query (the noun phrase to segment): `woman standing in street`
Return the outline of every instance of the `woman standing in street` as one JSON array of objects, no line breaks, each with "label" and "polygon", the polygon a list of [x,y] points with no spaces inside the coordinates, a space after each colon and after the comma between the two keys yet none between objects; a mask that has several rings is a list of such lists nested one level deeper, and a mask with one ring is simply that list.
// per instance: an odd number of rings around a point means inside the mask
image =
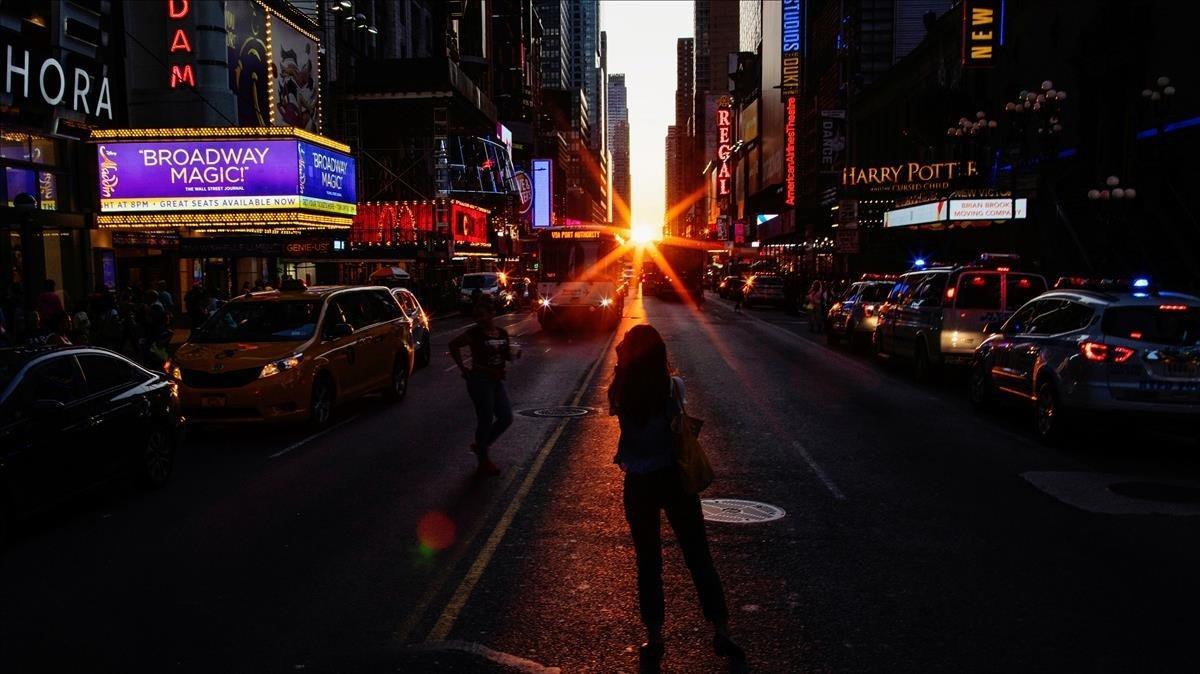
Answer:
[{"label": "woman standing in street", "polygon": [[698,496],[684,491],[674,456],[672,422],[681,412],[684,399],[683,381],[670,375],[665,342],[651,325],[637,325],[629,330],[617,348],[618,362],[609,392],[610,413],[618,417],[621,432],[614,461],[624,472],[624,510],[631,530],[637,562],[637,583],[640,613],[647,632],[647,642],[639,648],[640,672],[657,672],[664,653],[663,631],[665,604],[663,592],[660,511],[665,511],[698,591],[705,618],[714,626],[713,648],[717,654],[739,663],[745,660],[743,650],[731,640],[728,628],[728,615],[722,585],[711,558]]},{"label": "woman standing in street", "polygon": [[[512,407],[504,385],[506,364],[520,353],[514,354],[507,332],[494,324],[495,307],[491,296],[481,295],[474,304],[475,325],[450,341],[449,353],[467,382],[467,389],[475,409],[477,420],[474,442],[470,448],[479,460],[478,474],[491,476],[499,474],[499,469],[489,457],[489,446],[511,425],[513,418]],[[469,348],[471,361],[469,369],[464,363],[461,352],[462,348]]]}]

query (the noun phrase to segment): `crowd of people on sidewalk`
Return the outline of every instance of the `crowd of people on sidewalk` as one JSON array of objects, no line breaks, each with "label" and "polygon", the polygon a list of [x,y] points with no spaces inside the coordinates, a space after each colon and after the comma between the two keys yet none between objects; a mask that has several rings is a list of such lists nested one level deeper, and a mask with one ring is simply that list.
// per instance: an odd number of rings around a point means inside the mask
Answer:
[{"label": "crowd of people on sidewalk", "polygon": [[181,306],[162,280],[148,285],[135,285],[115,290],[103,285],[83,299],[67,303],[53,279],[46,279],[31,308],[27,303],[21,283],[14,283],[0,294],[0,347],[83,345],[100,346],[123,354],[149,367],[159,368],[167,358],[167,351],[173,328],[183,322],[193,328],[203,322],[226,299],[218,289],[197,284],[185,294]]}]

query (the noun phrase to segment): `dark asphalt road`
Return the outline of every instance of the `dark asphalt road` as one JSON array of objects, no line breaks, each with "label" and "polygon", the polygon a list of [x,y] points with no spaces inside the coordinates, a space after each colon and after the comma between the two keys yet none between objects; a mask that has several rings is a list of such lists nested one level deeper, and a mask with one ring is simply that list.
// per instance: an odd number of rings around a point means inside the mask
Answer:
[{"label": "dark asphalt road", "polygon": [[[578,402],[599,412],[566,422],[521,416],[496,449],[505,474],[483,482],[472,477],[466,396],[446,357],[415,376],[409,399],[394,407],[373,399],[342,412],[343,425],[312,439],[301,429],[197,432],[181,458],[172,485],[148,495],[114,484],[27,525],[0,560],[0,671],[501,671],[557,667],[566,672],[635,672],[640,631],[635,612],[633,557],[620,505],[620,472],[611,463],[617,431],[602,402],[612,366],[611,333],[551,339],[527,316],[502,318],[526,348],[509,384],[517,410]],[[710,538],[740,636],[757,671],[1191,671],[1200,570],[1200,517],[1164,514],[1110,514],[1105,510],[1200,512],[1179,487],[1173,504],[1115,497],[1109,483],[1200,481],[1200,458],[1185,441],[1126,424],[1094,434],[1067,449],[1048,449],[1031,439],[1025,417],[1015,410],[982,417],[971,412],[955,381],[928,388],[910,383],[902,365],[883,366],[812,339],[801,319],[771,310],[737,316],[715,299],[698,315],[683,304],[631,300],[623,327],[648,319],[665,334],[675,366],[687,380],[690,412],[707,420],[703,438],[719,477],[705,497],[750,498],[783,507],[787,517],[761,525],[709,524]],[[719,672],[686,572],[667,535],[668,672]],[[439,552],[420,545],[416,523],[431,511],[455,522],[454,544]],[[446,319],[434,342],[443,348],[457,319]]]}]

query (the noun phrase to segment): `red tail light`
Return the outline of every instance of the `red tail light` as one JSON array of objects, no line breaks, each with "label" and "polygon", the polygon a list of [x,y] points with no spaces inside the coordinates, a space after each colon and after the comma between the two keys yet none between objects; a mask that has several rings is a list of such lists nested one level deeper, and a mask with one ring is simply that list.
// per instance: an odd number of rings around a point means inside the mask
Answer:
[{"label": "red tail light", "polygon": [[1130,360],[1136,354],[1135,350],[1125,347],[1115,345],[1111,347],[1105,344],[1087,341],[1080,344],[1080,350],[1083,356],[1088,360],[1092,362],[1105,362],[1124,363]]},{"label": "red tail light", "polygon": [[1186,305],[1178,304],[1165,304],[1158,307],[1160,311],[1169,312],[1182,311],[1186,311],[1190,308]]},{"label": "red tail light", "polygon": [[945,295],[946,300],[953,300],[955,296],[956,292],[956,288],[952,286],[952,287],[947,288]]},{"label": "red tail light", "polygon": [[864,312],[864,316],[869,317],[875,315],[876,306],[874,305],[868,304],[863,307]]}]

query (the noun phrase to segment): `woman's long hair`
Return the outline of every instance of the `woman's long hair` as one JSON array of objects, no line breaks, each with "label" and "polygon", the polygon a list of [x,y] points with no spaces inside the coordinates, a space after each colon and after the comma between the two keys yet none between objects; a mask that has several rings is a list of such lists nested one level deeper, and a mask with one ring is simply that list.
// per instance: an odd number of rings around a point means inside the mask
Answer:
[{"label": "woman's long hair", "polygon": [[619,415],[637,423],[642,423],[652,417],[662,413],[671,396],[671,381],[665,344],[659,332],[650,325],[640,324],[630,329],[617,347],[618,361],[613,382],[609,392],[610,403]]}]

